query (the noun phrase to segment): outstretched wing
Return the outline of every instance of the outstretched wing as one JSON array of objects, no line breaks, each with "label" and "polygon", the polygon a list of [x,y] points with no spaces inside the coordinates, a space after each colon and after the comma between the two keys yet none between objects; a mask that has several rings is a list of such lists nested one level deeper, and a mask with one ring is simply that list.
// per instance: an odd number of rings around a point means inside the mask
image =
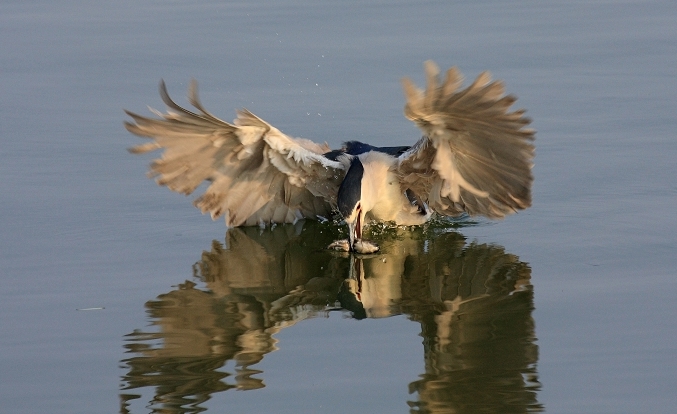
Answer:
[{"label": "outstretched wing", "polygon": [[165,114],[154,111],[161,119],[147,118],[128,111],[134,122],[125,122],[125,127],[134,134],[152,139],[152,141],[129,149],[133,153],[143,153],[157,149],[164,149],[162,156],[151,163],[149,175],[157,178],[157,183],[184,194],[191,194],[204,180],[212,183],[194,203],[203,213],[210,212],[213,220],[224,214],[227,226],[253,225],[264,223],[289,223],[305,217],[314,218],[329,214],[336,201],[336,195],[344,172],[342,165],[323,156],[330,149],[325,145],[319,145],[308,140],[289,137],[246,110],[239,111],[237,120],[231,124],[215,117],[204,109],[198,98],[197,85],[193,80],[189,90],[189,101],[200,113],[194,113],[177,105],[168,95],[164,82],[159,83],[161,97],[170,110]]},{"label": "outstretched wing", "polygon": [[415,122],[424,131],[424,137],[398,159],[398,171],[403,187],[412,191],[435,211],[445,215],[458,215],[465,212],[471,215],[481,215],[492,218],[500,218],[531,205],[532,163],[534,152],[534,130],[525,128],[531,121],[524,116],[524,110],[510,111],[510,107],[516,100],[515,96],[505,95],[502,81],[492,81],[489,72],[482,73],[467,89],[459,90],[463,77],[455,67],[448,70],[443,84],[439,84],[439,70],[433,61],[426,61],[427,87],[424,93],[408,79],[402,80],[407,100],[404,111],[407,118]]}]

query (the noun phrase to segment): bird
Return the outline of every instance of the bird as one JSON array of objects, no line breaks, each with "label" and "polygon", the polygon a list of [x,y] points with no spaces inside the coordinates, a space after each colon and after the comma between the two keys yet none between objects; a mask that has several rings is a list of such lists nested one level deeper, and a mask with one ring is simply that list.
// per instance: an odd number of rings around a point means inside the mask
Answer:
[{"label": "bird", "polygon": [[531,194],[535,131],[528,127],[531,122],[523,109],[511,110],[517,98],[505,92],[503,81],[493,80],[489,71],[483,72],[468,86],[462,89],[463,76],[457,67],[449,68],[441,81],[439,67],[432,61],[425,61],[426,88],[422,91],[408,78],[402,79],[405,98],[404,115],[419,127],[423,135],[411,146],[380,147],[354,140],[345,142],[341,148],[332,150],[327,144],[287,135],[246,109],[237,110],[237,119],[230,123],[214,116],[204,108],[198,96],[197,82],[193,79],[189,85],[188,99],[196,111],[179,106],[170,98],[164,81],[160,80],[160,96],[169,109],[164,113],[151,109],[159,118],[150,118],[125,110],[131,118],[124,123],[126,130],[151,141],[129,148],[130,153],[143,153],[163,149],[161,157],[152,161],[148,175],[171,190],[188,195],[204,182],[210,183],[203,194],[193,201],[195,206],[215,219],[223,216],[227,227],[294,223],[301,219],[325,220],[337,212],[348,227],[348,239],[339,244],[343,250],[352,251],[368,248],[362,230],[371,222],[388,222],[404,226],[423,225],[435,214],[446,216],[470,215],[498,219],[531,206]]}]

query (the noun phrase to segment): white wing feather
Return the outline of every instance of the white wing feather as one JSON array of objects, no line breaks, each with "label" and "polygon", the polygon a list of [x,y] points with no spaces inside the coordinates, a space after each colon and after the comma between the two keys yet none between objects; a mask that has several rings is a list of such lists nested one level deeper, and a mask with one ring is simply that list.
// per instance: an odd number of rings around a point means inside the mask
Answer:
[{"label": "white wing feather", "polygon": [[435,211],[445,215],[458,215],[465,212],[471,215],[482,215],[492,218],[500,218],[531,205],[532,168],[534,131],[524,127],[530,123],[523,110],[508,112],[516,97],[505,95],[502,82],[492,81],[489,72],[482,73],[467,89],[458,90],[463,77],[455,67],[448,71],[444,83],[439,84],[439,69],[431,60],[425,63],[427,79],[426,92],[420,90],[408,79],[402,80],[406,97],[405,116],[416,123],[424,132],[424,137],[399,158],[398,169],[403,188],[412,191]]},{"label": "white wing feather", "polygon": [[152,138],[152,142],[129,149],[134,153],[142,153],[162,148],[164,152],[160,158],[153,161],[149,175],[157,178],[157,183],[179,193],[190,194],[204,181],[212,182],[203,194],[193,202],[203,213],[209,212],[214,219],[224,215],[227,226],[253,225],[264,223],[289,223],[305,217],[314,218],[328,215],[336,202],[335,198],[344,173],[342,164],[328,159],[321,154],[331,150],[325,145],[320,145],[308,140],[291,138],[246,110],[239,111],[237,119],[232,125],[212,115],[203,108],[198,98],[196,81],[192,81],[189,91],[189,101],[200,113],[195,113],[179,106],[168,96],[164,82],[160,83],[160,95],[170,110],[165,115],[153,110],[161,119],[147,118],[127,111],[134,121],[125,123],[126,128],[136,135]]}]

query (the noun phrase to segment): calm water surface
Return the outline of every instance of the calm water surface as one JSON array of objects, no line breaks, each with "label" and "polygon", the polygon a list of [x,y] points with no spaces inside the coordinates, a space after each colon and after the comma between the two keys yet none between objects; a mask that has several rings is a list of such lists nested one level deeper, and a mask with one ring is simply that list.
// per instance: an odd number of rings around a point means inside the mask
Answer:
[{"label": "calm water surface", "polygon": [[[414,411],[433,412],[454,410],[464,412],[526,411],[541,409],[535,394],[539,387],[536,370],[538,351],[534,342],[533,299],[530,267],[498,246],[469,243],[459,233],[432,227],[416,231],[390,230],[376,236],[382,247],[380,254],[361,256],[334,253],[317,247],[331,243],[338,235],[333,226],[310,223],[294,225],[279,226],[271,231],[254,228],[229,230],[224,245],[216,240],[194,268],[195,278],[177,286],[145,304],[152,326],[127,334],[123,400],[126,409],[142,396],[140,388],[153,387],[152,400],[155,407],[193,412],[216,393],[231,389],[256,390],[266,387],[265,355],[287,347],[286,340],[277,338],[282,329],[292,331],[295,324],[312,317],[330,318],[332,311],[358,320],[406,315],[389,328],[395,329],[408,319],[419,326],[404,329],[410,336],[416,332],[423,339],[418,352],[402,356],[409,361],[422,360],[418,376],[397,378],[408,383],[409,398],[402,392],[400,405],[406,401]],[[345,382],[378,396],[389,375],[403,375],[402,362],[372,366],[371,374],[356,366],[345,373],[335,366],[351,363],[372,365],[364,353],[396,351],[398,345],[386,330],[373,338],[358,336],[349,339],[337,356],[331,349],[337,344],[305,336],[303,353],[310,351],[324,361],[304,364],[300,370],[322,372],[317,389],[330,382],[336,387]],[[368,402],[369,410],[380,411],[393,402]],[[299,379],[287,372],[287,381],[304,381],[316,375],[302,372]],[[294,411],[288,404],[271,410]]]},{"label": "calm water surface", "polygon": [[[331,5],[286,0],[279,2],[3,2],[0,6],[0,92],[0,281],[0,413],[182,412],[436,412],[671,413],[677,405],[677,264],[677,136],[677,4],[671,1],[575,2],[335,2]],[[469,79],[488,68],[527,109],[538,131],[533,208],[500,222],[466,220],[436,224],[411,231],[375,230],[372,237],[384,247],[380,255],[365,257],[341,256],[320,249],[343,230],[320,223],[225,231],[224,225],[199,214],[189,201],[143,178],[150,156],[130,156],[124,149],[139,142],[122,128],[122,107],[145,114],[145,105],[163,109],[155,88],[162,77],[179,103],[192,76],[200,81],[203,103],[216,114],[231,120],[235,108],[246,107],[287,133],[339,145],[343,140],[360,139],[380,145],[406,145],[420,134],[402,115],[401,76],[422,82],[422,61],[435,59],[443,67],[457,65]]]}]

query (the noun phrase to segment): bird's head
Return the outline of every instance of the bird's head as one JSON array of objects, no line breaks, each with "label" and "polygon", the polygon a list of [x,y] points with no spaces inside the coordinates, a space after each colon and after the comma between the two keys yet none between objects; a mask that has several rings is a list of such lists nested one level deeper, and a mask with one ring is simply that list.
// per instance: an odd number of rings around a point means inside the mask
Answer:
[{"label": "bird's head", "polygon": [[362,207],[362,181],[364,177],[364,167],[359,158],[356,156],[351,159],[347,173],[339,188],[337,199],[338,209],[349,228],[350,249],[354,251],[354,245],[356,241],[362,238],[362,229],[366,212]]}]

